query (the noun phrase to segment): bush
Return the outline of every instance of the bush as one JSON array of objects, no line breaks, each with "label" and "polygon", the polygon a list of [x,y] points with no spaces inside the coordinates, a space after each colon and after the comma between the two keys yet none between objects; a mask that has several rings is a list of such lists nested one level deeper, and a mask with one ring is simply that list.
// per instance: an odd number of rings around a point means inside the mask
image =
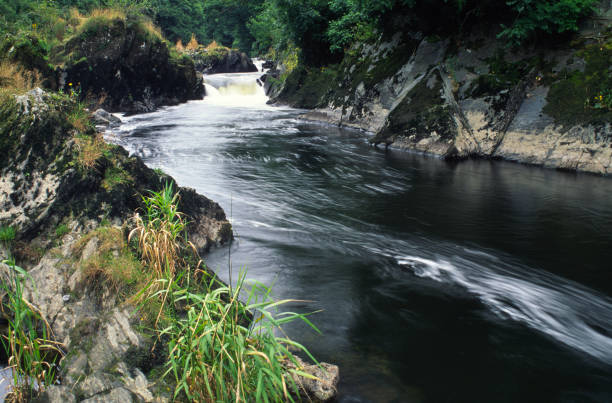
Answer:
[{"label": "bush", "polygon": [[580,19],[592,13],[597,0],[507,0],[506,3],[517,17],[512,24],[508,26],[502,24],[503,29],[497,37],[509,40],[512,45],[519,45],[523,43],[532,36],[540,32],[548,34],[562,34],[568,32],[574,32],[578,30],[578,23]]}]

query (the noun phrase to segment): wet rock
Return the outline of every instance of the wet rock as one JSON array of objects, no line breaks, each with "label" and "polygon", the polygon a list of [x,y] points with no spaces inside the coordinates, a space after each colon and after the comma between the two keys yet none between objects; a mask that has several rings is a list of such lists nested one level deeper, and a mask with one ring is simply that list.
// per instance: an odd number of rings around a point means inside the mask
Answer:
[{"label": "wet rock", "polygon": [[273,61],[267,60],[262,64],[262,69],[275,69],[276,65],[277,64]]},{"label": "wet rock", "polygon": [[[293,379],[306,399],[315,402],[328,402],[334,399],[337,395],[337,387],[339,380],[339,367],[335,365],[324,363],[309,365],[305,364],[299,357],[295,357],[301,371],[311,376],[308,377],[293,374]],[[296,369],[295,364],[291,362],[286,363],[287,368]]]},{"label": "wet rock", "polygon": [[[431,42],[415,34],[408,34],[399,40],[370,44],[358,44],[348,53],[333,79],[323,80],[325,74],[316,70],[307,73],[296,68],[283,83],[269,86],[277,89],[272,101],[307,108],[316,108],[300,117],[304,119],[357,128],[374,133],[371,143],[429,153],[450,159],[474,157],[503,159],[561,169],[576,170],[606,175],[612,174],[612,138],[611,111],[600,106],[588,106],[595,93],[587,97],[586,92],[600,84],[590,81],[594,77],[609,78],[609,50],[594,40],[586,40],[577,46],[539,52],[527,49],[509,54],[501,51],[504,46],[495,39],[475,35],[464,42],[478,44],[474,49],[466,46],[449,53],[450,42],[446,40]],[[402,61],[393,67],[393,61]],[[602,40],[610,43],[609,36]]]},{"label": "wet rock", "polygon": [[[93,169],[80,169],[76,157],[80,149],[74,138],[74,129],[62,118],[63,104],[48,98],[44,93],[40,98],[48,104],[34,117],[24,111],[20,105],[3,105],[5,115],[10,117],[12,124],[3,126],[0,138],[14,139],[14,142],[0,142],[1,154],[11,156],[0,160],[0,222],[15,227],[19,237],[29,240],[43,233],[45,229],[53,233],[62,219],[69,217],[78,225],[99,221],[101,215],[112,221],[125,222],[141,205],[140,195],[159,190],[167,183],[175,183],[171,177],[159,174],[149,168],[138,157],[130,157],[122,147],[108,145],[107,153],[101,153]],[[189,220],[194,242],[199,249],[206,250],[212,245],[224,243],[231,239],[231,227],[219,205],[190,189],[176,188],[181,194],[180,208]],[[109,184],[106,180],[109,172],[119,173],[122,180]]]},{"label": "wet rock", "polygon": [[117,126],[121,123],[121,119],[108,112],[103,109],[97,109],[92,115],[93,122],[97,125],[104,126],[104,127]]}]

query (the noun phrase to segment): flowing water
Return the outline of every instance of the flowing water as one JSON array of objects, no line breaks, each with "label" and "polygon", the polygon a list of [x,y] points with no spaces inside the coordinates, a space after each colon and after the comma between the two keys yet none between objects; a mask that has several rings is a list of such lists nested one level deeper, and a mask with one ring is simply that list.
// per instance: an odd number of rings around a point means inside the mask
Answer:
[{"label": "flowing water", "polygon": [[370,148],[364,133],[299,121],[297,110],[267,106],[265,96],[255,81],[257,74],[206,76],[207,97],[203,100],[127,118],[111,139],[188,186],[220,203],[233,223],[236,239],[230,248],[214,249],[207,257],[208,265],[229,281],[228,263],[231,259],[233,280],[241,268],[248,268],[248,277],[274,286],[275,296],[310,300],[290,308],[303,312],[320,311],[311,317],[323,334],[318,334],[299,324],[286,327],[287,334],[308,346],[315,357],[341,366],[340,402],[485,401],[612,401],[612,179],[491,161],[450,162],[411,153]]}]

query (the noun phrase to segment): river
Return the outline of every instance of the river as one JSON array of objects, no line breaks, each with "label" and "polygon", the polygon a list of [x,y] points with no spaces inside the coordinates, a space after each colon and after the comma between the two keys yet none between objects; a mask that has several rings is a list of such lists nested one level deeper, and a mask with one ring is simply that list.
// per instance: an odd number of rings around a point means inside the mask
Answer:
[{"label": "river", "polygon": [[232,221],[236,239],[230,247],[216,249],[206,256],[207,264],[228,281],[230,259],[234,279],[240,269],[248,269],[248,278],[272,285],[276,297],[309,300],[290,308],[302,312],[322,311],[311,317],[323,334],[319,334],[298,323],[285,329],[291,337],[306,345],[318,359],[340,365],[339,402],[397,402],[612,401],[612,179],[496,161],[445,162],[437,158],[396,150],[370,148],[365,133],[300,121],[299,110],[265,105],[266,97],[255,82],[256,74],[206,76],[207,98],[163,110],[124,118],[124,124],[108,138],[176,178],[180,185],[188,186],[220,203]]}]

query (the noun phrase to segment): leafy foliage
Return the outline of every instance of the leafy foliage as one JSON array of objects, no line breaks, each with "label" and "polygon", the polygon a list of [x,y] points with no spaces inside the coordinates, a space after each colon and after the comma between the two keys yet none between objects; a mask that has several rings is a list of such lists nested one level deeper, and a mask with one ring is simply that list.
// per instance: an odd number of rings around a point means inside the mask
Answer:
[{"label": "leafy foliage", "polygon": [[503,30],[499,33],[499,37],[507,39],[513,44],[518,45],[522,43],[535,33],[540,32],[551,34],[558,34],[569,32],[577,31],[579,19],[591,13],[595,4],[596,0],[507,0],[506,3],[517,17],[510,26],[502,25]]}]

